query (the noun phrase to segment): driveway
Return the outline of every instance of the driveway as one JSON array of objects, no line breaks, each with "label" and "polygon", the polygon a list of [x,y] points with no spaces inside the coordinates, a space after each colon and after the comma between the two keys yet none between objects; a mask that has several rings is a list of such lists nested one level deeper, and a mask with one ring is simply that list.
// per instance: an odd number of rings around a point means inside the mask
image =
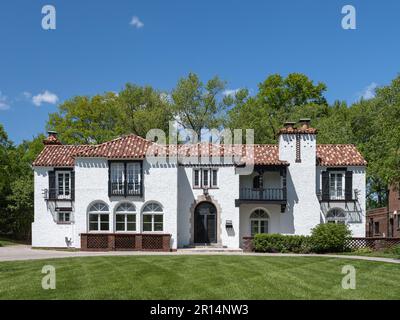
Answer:
[{"label": "driveway", "polygon": [[279,256],[302,257],[324,257],[344,259],[351,259],[383,262],[400,264],[400,260],[387,258],[359,256],[339,255],[298,254],[279,254],[257,253],[244,253],[237,250],[216,250],[180,249],[176,252],[151,252],[129,251],[96,252],[71,251],[34,249],[26,245],[14,245],[10,246],[0,247],[0,262],[9,261],[47,259],[64,258],[79,257],[102,256],[129,256],[152,255],[237,255],[268,256],[274,257]]}]

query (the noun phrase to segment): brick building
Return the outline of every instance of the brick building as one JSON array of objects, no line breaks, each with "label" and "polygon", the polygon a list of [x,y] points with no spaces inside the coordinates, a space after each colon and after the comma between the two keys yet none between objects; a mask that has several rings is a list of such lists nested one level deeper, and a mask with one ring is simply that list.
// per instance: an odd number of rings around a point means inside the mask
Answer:
[{"label": "brick building", "polygon": [[400,237],[400,186],[391,186],[389,190],[388,207],[379,208],[368,210],[367,214],[366,223],[366,237]]}]

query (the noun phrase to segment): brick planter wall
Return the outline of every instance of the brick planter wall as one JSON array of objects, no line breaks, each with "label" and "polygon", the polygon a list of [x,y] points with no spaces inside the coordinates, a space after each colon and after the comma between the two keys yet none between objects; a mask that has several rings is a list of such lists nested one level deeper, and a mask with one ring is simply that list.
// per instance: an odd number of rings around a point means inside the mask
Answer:
[{"label": "brick planter wall", "polygon": [[252,237],[246,236],[248,237],[243,237],[243,248],[242,248],[244,252],[253,252],[254,250],[254,245],[253,243],[254,237]]},{"label": "brick planter wall", "polygon": [[171,239],[171,234],[135,234],[113,233],[85,233],[80,235],[81,237],[81,250],[84,251],[171,251],[170,243]]}]

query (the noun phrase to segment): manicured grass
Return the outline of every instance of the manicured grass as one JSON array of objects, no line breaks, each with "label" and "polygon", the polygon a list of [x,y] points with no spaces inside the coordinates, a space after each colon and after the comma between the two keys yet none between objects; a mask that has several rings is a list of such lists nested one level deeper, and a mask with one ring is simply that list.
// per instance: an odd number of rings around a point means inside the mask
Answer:
[{"label": "manicured grass", "polygon": [[359,252],[355,251],[357,252],[352,252],[340,253],[338,254],[347,255],[363,256],[374,257],[378,257],[396,259],[400,259],[400,255],[394,253],[389,251],[381,251],[363,252]]},{"label": "manicured grass", "polygon": [[[117,256],[57,259],[0,263],[0,299],[7,299],[400,299],[400,265],[385,263],[321,257],[274,257],[252,256]],[[341,286],[342,276],[342,267],[347,264],[355,266],[357,273],[356,290],[344,290]],[[44,265],[53,265],[56,269],[57,288],[53,290],[42,290],[41,285],[43,275],[41,271]]]}]

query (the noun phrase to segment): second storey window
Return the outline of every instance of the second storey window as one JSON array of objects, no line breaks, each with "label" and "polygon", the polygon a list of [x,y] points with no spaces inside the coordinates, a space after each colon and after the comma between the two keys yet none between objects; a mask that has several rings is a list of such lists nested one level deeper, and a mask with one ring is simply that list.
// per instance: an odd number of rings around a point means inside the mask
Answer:
[{"label": "second storey window", "polygon": [[330,178],[329,176],[330,186],[330,198],[333,200],[337,200],[344,199],[344,179],[345,173],[343,172],[330,172]]},{"label": "second storey window", "polygon": [[109,196],[142,196],[142,185],[143,181],[142,176],[142,162],[138,161],[111,161],[109,164]]},{"label": "second storey window", "polygon": [[193,188],[217,188],[218,186],[218,169],[204,168],[202,169],[193,169]]},{"label": "second storey window", "polygon": [[124,193],[124,164],[122,163],[111,163],[111,191],[113,195],[123,195]]},{"label": "second storey window", "polygon": [[68,171],[58,171],[56,174],[56,186],[57,194],[58,198],[68,198],[70,197],[71,187],[71,173]]}]

